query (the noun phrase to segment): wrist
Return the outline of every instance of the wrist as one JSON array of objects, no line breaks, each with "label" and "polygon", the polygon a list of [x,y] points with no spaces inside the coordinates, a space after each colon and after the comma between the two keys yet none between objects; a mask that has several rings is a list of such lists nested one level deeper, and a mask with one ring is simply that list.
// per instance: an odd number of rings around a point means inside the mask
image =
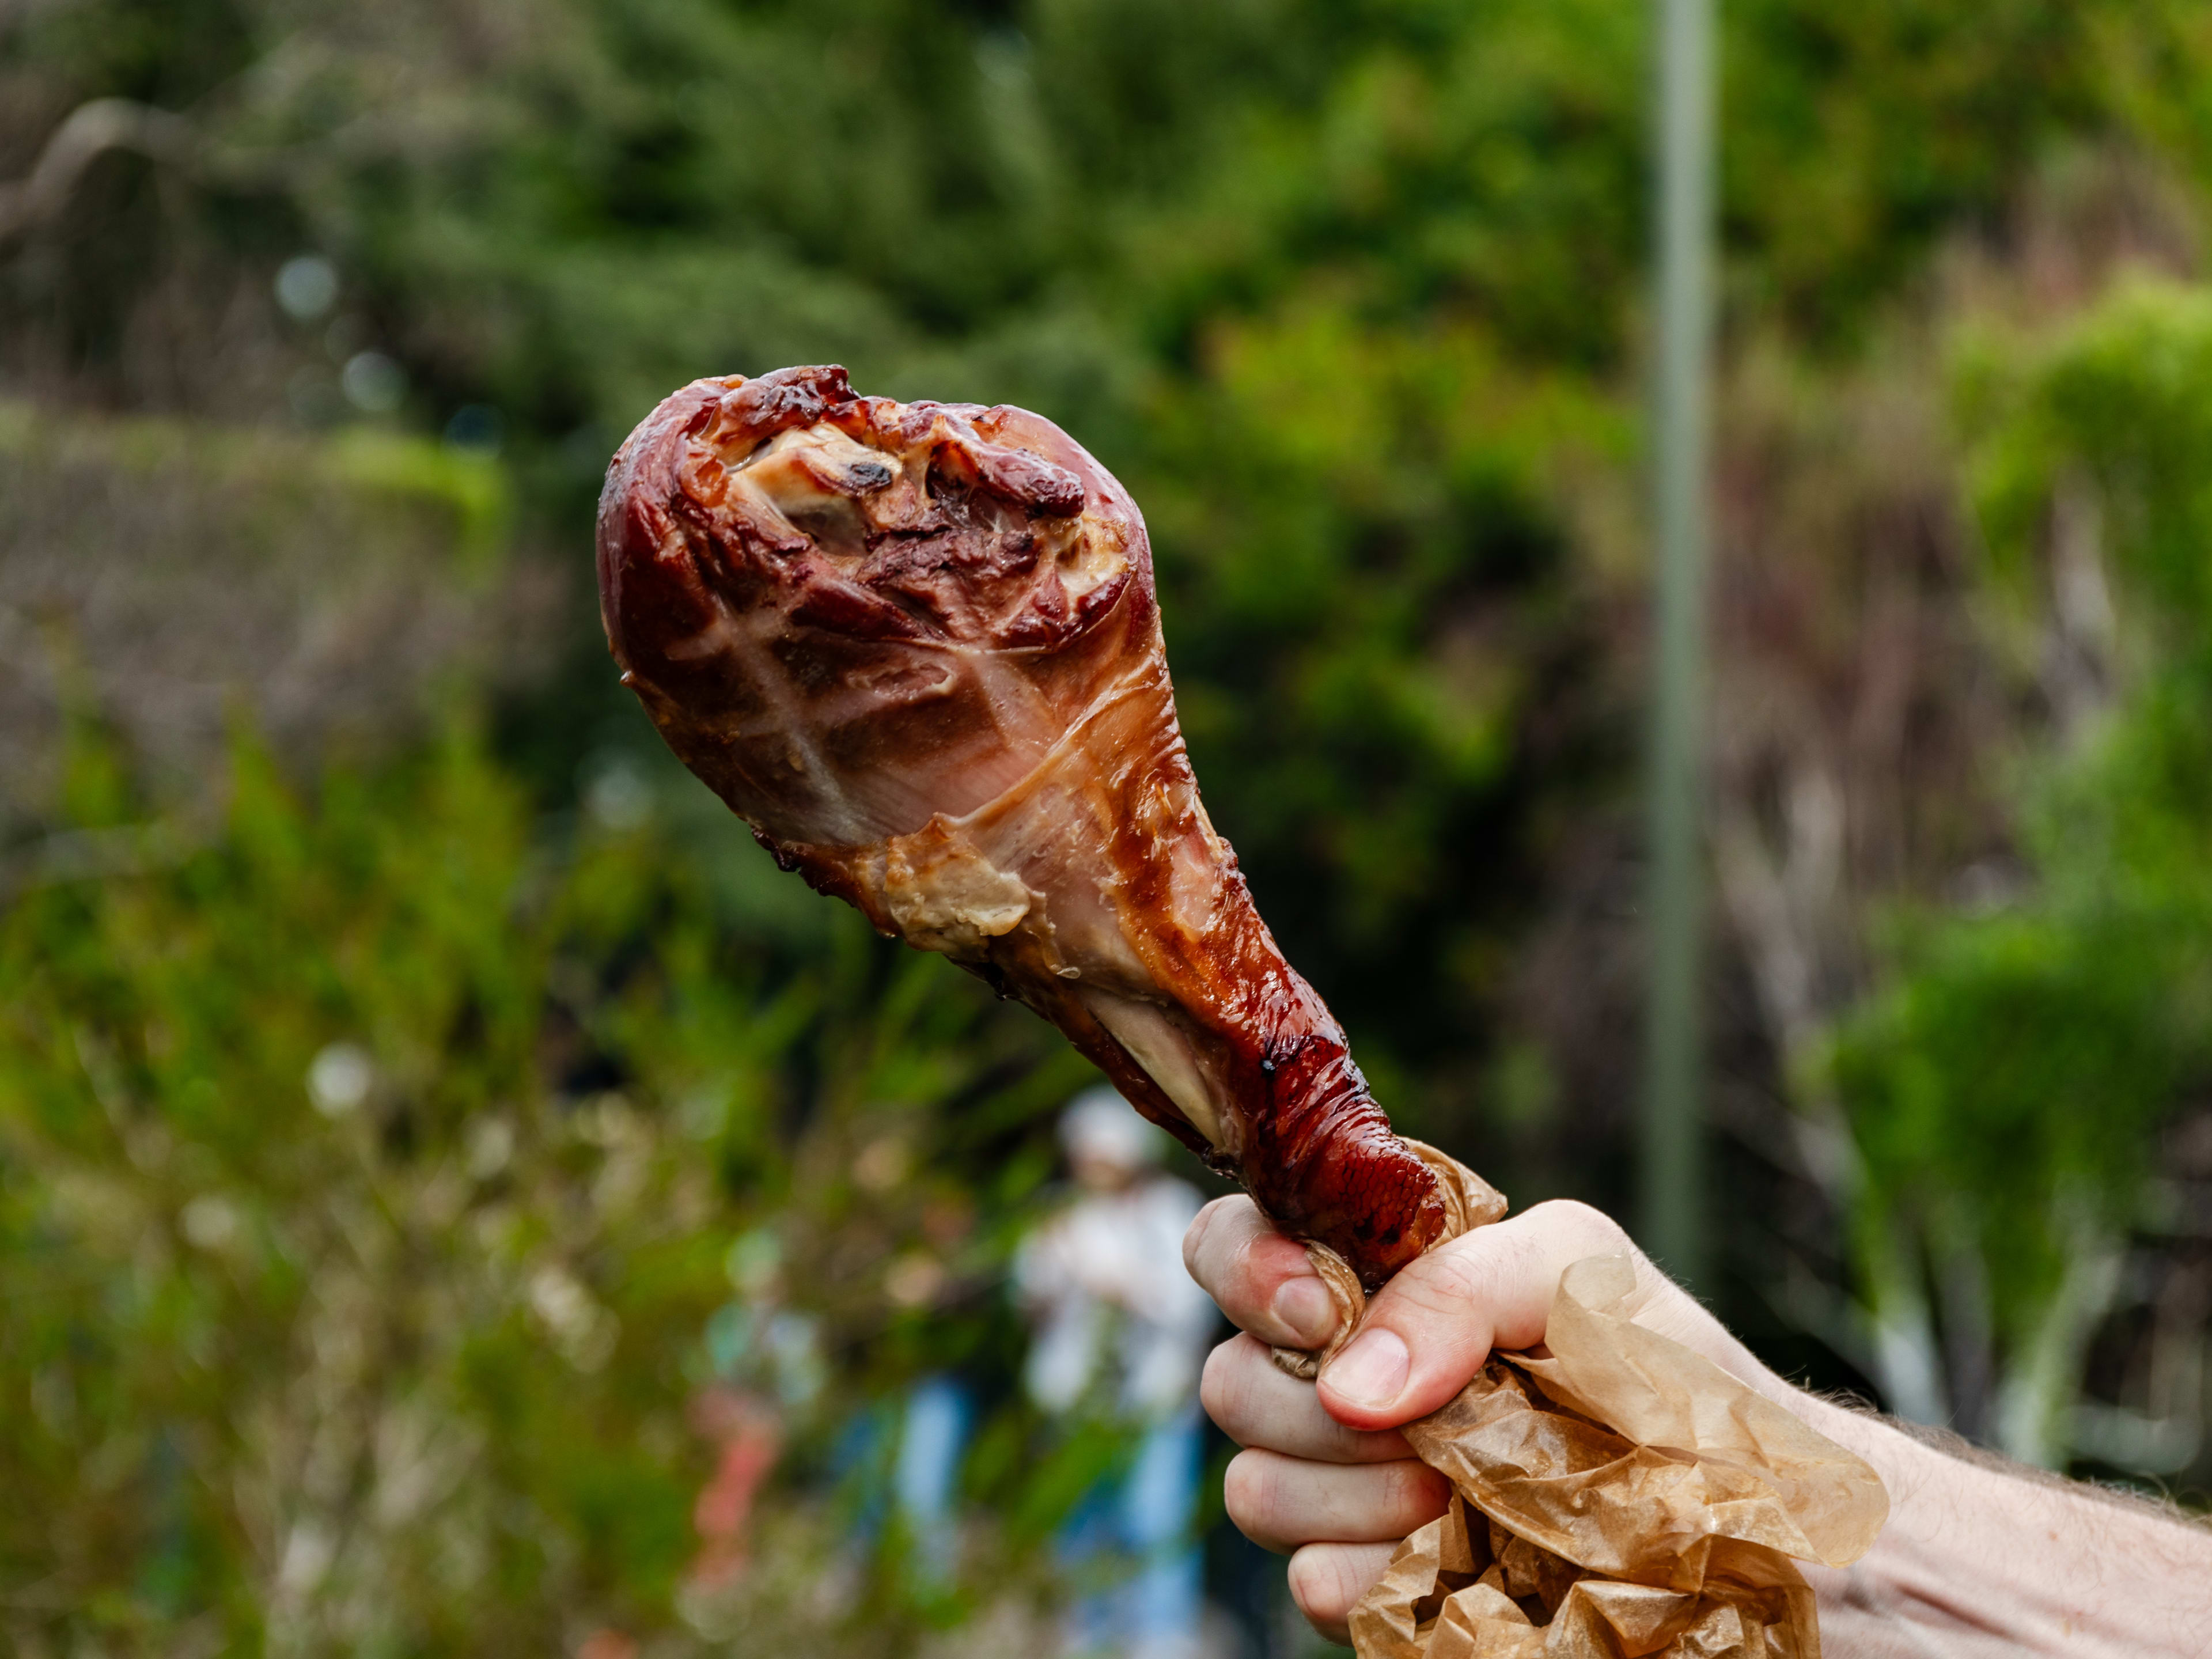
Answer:
[{"label": "wrist", "polygon": [[1811,1427],[1872,1466],[1890,1493],[1894,1516],[1900,1491],[1915,1486],[1928,1478],[1929,1465],[1948,1461],[1936,1449],[1917,1441],[1872,1411],[1832,1401],[1784,1383],[1788,1396],[1782,1403]]}]

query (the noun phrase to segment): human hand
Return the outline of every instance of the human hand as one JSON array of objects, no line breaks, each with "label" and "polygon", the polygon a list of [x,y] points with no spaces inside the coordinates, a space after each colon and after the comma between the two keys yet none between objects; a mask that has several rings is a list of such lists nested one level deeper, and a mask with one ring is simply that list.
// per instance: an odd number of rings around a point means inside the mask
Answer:
[{"label": "human hand", "polygon": [[1298,1607],[1322,1634],[1344,1643],[1349,1610],[1382,1572],[1399,1540],[1444,1510],[1450,1492],[1443,1477],[1417,1461],[1397,1428],[1444,1405],[1480,1370],[1492,1349],[1522,1350],[1541,1343],[1558,1280],[1568,1265],[1592,1255],[1626,1256],[1638,1280],[1624,1310],[1636,1322],[1698,1352],[1761,1393],[1785,1402],[1804,1399],[1759,1362],[1701,1306],[1656,1269],[1611,1218],[1584,1205],[1555,1200],[1465,1235],[1410,1264],[1375,1297],[1358,1333],[1310,1385],[1287,1376],[1272,1362],[1270,1346],[1317,1350],[1334,1334],[1338,1310],[1302,1247],[1277,1232],[1247,1197],[1217,1200],[1194,1221],[1183,1244],[1188,1268],[1243,1334],[1215,1350],[1206,1368],[1200,1396],[1210,1415],[1243,1449],[1229,1467],[1224,1493],[1229,1516],[1255,1543],[1290,1555],[1289,1583]]},{"label": "human hand", "polygon": [[1339,1315],[1301,1247],[1276,1232],[1247,1198],[1220,1199],[1200,1213],[1184,1239],[1188,1269],[1243,1333],[1211,1355],[1201,1387],[1206,1409],[1243,1449],[1230,1466],[1224,1492],[1230,1516],[1255,1541],[1291,1555],[1289,1584],[1299,1608],[1325,1637],[1347,1641],[1346,1619],[1405,1535],[1443,1512],[1449,1492],[1395,1431],[1449,1401],[1498,1349],[1526,1349],[1542,1342],[1554,1291],[1566,1267],[1594,1255],[1626,1257],[1637,1280],[1623,1310],[1635,1322],[1690,1348],[1873,1465],[1892,1497],[1889,1522],[1868,1554],[1850,1568],[1803,1567],[1819,1600],[1824,1649],[1838,1659],[2013,1659],[2024,1652],[2083,1659],[2199,1656],[2212,1620],[2212,1529],[2108,1490],[2074,1485],[1969,1450],[1933,1447],[1884,1420],[1790,1388],[1638,1251],[1615,1222],[1585,1205],[1553,1201],[1461,1237],[1408,1266],[1376,1297],[1357,1336],[1307,1385],[1278,1370],[1269,1346],[1318,1350],[1333,1336]]}]

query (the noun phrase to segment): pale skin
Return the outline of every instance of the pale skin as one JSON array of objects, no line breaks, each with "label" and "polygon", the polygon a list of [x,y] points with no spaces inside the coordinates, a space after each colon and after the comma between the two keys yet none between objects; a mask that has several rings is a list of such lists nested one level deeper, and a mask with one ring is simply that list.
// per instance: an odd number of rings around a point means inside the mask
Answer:
[{"label": "pale skin", "polygon": [[1490,1351],[1538,1345],[1561,1272],[1585,1256],[1626,1255],[1638,1276],[1628,1308],[1635,1321],[1697,1352],[1874,1466],[1891,1495],[1892,1517],[1871,1552],[1850,1569],[1805,1568],[1818,1595],[1826,1659],[1996,1659],[1996,1655],[2063,1654],[2082,1659],[2212,1655],[2212,1533],[2146,1503],[1955,1455],[1882,1420],[1792,1388],[1641,1255],[1614,1221],[1585,1205],[1553,1201],[1454,1241],[1407,1267],[1376,1297],[1359,1332],[1310,1385],[1274,1365],[1268,1345],[1315,1350],[1334,1334],[1337,1311],[1304,1253],[1242,1196],[1215,1200],[1194,1220],[1184,1243],[1189,1271],[1243,1333],[1211,1355],[1201,1387],[1206,1410],[1243,1450],[1229,1467],[1224,1490],[1229,1516],[1255,1543],[1290,1555],[1289,1587],[1301,1611],[1325,1637],[1346,1643],[1346,1617],[1407,1534],[1444,1511],[1445,1481],[1415,1459],[1397,1428],[1445,1403],[1480,1369]]}]

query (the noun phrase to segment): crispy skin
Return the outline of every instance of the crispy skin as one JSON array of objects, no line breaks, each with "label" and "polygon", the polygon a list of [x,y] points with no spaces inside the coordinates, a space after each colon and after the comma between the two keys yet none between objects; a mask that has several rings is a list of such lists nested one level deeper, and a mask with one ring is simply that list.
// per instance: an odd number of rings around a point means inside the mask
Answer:
[{"label": "crispy skin", "polygon": [[1451,1200],[1425,1160],[1390,1131],[1322,1000],[1285,961],[1254,907],[1231,850],[1207,822],[1176,722],[1141,516],[1121,485],[1056,426],[1025,410],[857,398],[841,368],[800,368],[693,382],[647,416],[613,459],[600,505],[597,550],[604,623],[624,677],[677,754],[749,823],[781,865],[860,908],[881,932],[945,954],[1052,1021],[1146,1115],[1246,1188],[1285,1231],[1334,1249],[1371,1290],[1444,1234]]}]

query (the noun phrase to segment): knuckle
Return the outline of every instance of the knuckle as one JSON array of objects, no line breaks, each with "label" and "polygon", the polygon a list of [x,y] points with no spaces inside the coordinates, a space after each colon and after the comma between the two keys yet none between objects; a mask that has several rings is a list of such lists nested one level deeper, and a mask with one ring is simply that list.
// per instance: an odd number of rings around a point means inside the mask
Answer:
[{"label": "knuckle", "polygon": [[1270,1291],[1291,1261],[1302,1267],[1305,1261],[1304,1251],[1271,1226],[1262,1224],[1240,1227],[1230,1269],[1237,1287],[1253,1296]]},{"label": "knuckle", "polygon": [[1431,1254],[1416,1264],[1418,1278],[1412,1268],[1400,1276],[1408,1297],[1419,1309],[1451,1329],[1491,1307],[1500,1289],[1499,1239],[1484,1238],[1479,1232]]},{"label": "knuckle", "polygon": [[1266,1456],[1247,1450],[1231,1461],[1224,1476],[1224,1501],[1226,1512],[1238,1528],[1256,1541],[1266,1541],[1272,1515],[1276,1483]]},{"label": "knuckle", "polygon": [[1258,1212],[1248,1197],[1233,1195],[1213,1200],[1203,1212],[1187,1237],[1186,1267],[1193,1279],[1224,1308],[1238,1303],[1249,1288],[1249,1264],[1256,1238],[1266,1236],[1255,1224]]},{"label": "knuckle", "polygon": [[1225,1198],[1217,1198],[1203,1206],[1187,1230],[1182,1241],[1182,1256],[1186,1270],[1194,1280],[1203,1285],[1205,1281],[1201,1273],[1204,1244],[1222,1206],[1229,1200]]},{"label": "knuckle", "polygon": [[1235,1438],[1234,1423],[1244,1391],[1240,1373],[1239,1355],[1243,1339],[1238,1338],[1218,1346],[1209,1353],[1201,1375],[1200,1392],[1200,1403],[1211,1421]]},{"label": "knuckle", "polygon": [[1209,1287],[1234,1297],[1249,1290],[1258,1236],[1249,1228],[1237,1228],[1231,1248],[1218,1267],[1218,1285]]},{"label": "knuckle", "polygon": [[1418,1481],[1413,1471],[1403,1462],[1384,1465],[1384,1506],[1391,1516],[1401,1515],[1413,1508],[1418,1496]]},{"label": "knuckle", "polygon": [[1484,1300],[1495,1283],[1492,1250],[1449,1249],[1431,1254],[1435,1267],[1415,1288],[1424,1301],[1441,1311],[1458,1311]]},{"label": "knuckle", "polygon": [[1572,1200],[1552,1200],[1531,1207],[1526,1217],[1533,1224],[1541,1220],[1543,1231],[1559,1237],[1583,1255],[1622,1254],[1632,1249],[1626,1231],[1612,1217],[1586,1203]]}]

